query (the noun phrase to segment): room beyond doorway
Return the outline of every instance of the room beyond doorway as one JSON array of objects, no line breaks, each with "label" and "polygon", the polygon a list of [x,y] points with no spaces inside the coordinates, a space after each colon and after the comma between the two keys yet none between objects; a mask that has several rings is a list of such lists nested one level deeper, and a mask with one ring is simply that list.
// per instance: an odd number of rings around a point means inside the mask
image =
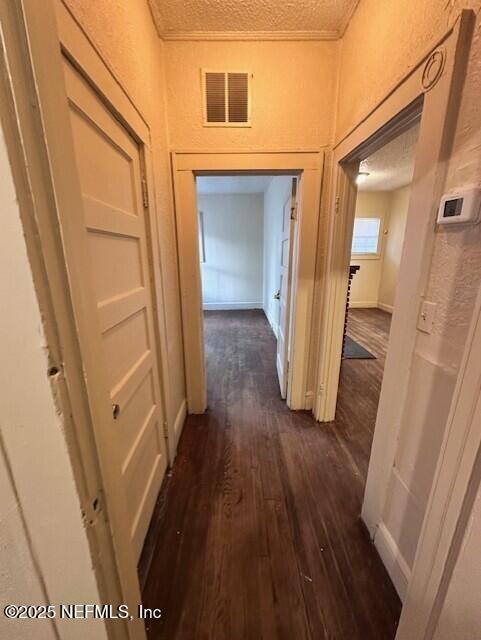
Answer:
[{"label": "room beyond doorway", "polygon": [[319,229],[319,214],[324,152],[228,153],[203,153],[179,152],[173,154],[173,175],[175,194],[183,331],[188,411],[194,414],[204,413],[207,405],[203,332],[201,271],[200,267],[196,179],[205,176],[268,175],[296,175],[298,184],[297,196],[298,200],[292,282],[293,297],[292,306],[292,331],[289,339],[290,345],[288,378],[287,403],[291,409],[311,409],[313,405],[315,374],[314,362],[318,356],[311,347],[315,329],[312,323],[317,249]]},{"label": "room beyond doorway", "polygon": [[287,398],[289,372],[291,303],[293,299],[293,269],[296,258],[296,209],[297,177],[286,175],[243,175],[239,176],[200,176],[196,178],[198,213],[199,252],[202,286],[202,299],[204,314],[210,311],[245,310],[262,309],[277,340],[276,362],[281,396]]}]

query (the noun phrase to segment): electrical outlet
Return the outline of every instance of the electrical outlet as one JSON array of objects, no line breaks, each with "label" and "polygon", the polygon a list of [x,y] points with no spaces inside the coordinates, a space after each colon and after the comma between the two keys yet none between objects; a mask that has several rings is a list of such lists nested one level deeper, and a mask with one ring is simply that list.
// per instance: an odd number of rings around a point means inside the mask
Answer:
[{"label": "electrical outlet", "polygon": [[437,304],[433,302],[423,301],[421,304],[420,311],[418,319],[417,328],[421,331],[430,334],[432,330],[436,314]]}]

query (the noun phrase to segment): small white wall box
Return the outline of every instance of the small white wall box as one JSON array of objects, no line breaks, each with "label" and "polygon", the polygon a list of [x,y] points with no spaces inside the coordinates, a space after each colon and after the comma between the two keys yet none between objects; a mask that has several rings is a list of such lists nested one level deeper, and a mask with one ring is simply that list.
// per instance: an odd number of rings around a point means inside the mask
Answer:
[{"label": "small white wall box", "polygon": [[448,194],[442,197],[438,213],[437,224],[475,223],[479,222],[481,213],[481,187],[462,190],[456,193]]}]

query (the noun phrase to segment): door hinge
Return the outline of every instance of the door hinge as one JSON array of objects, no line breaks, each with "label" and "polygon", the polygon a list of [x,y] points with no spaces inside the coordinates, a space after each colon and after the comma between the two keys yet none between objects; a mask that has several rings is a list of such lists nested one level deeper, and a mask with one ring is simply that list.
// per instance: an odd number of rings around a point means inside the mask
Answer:
[{"label": "door hinge", "polygon": [[143,206],[146,210],[149,206],[149,202],[148,187],[147,182],[145,178],[142,178],[141,182],[142,188],[142,192]]},{"label": "door hinge", "polygon": [[340,202],[340,198],[338,195],[335,200],[335,213],[337,213],[339,212]]}]

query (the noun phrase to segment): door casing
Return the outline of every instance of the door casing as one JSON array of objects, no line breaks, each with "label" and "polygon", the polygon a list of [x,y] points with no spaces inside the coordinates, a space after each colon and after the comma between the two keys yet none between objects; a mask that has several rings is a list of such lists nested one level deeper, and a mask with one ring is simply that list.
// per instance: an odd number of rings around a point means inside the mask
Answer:
[{"label": "door casing", "polygon": [[322,319],[320,356],[317,387],[319,391],[315,403],[315,417],[320,421],[334,420],[338,390],[347,285],[357,189],[355,183],[359,162],[397,135],[422,113],[405,239],[393,316],[362,511],[363,520],[374,538],[382,518],[390,474],[394,462],[405,404],[413,354],[416,342],[418,313],[426,288],[434,243],[436,211],[442,192],[454,132],[458,106],[469,50],[472,16],[471,11],[463,11],[448,32],[432,46],[415,67],[357,127],[335,145],[332,156],[329,205],[329,230],[326,281],[322,293],[324,306],[327,310]]},{"label": "door casing", "polygon": [[[141,598],[135,555],[124,525],[126,521],[122,495],[117,491],[119,475],[106,454],[110,443],[98,427],[99,423],[108,424],[112,418],[111,409],[100,392],[103,382],[97,370],[97,359],[100,347],[95,337],[94,297],[81,277],[88,252],[82,224],[82,199],[77,172],[62,69],[62,54],[78,70],[139,145],[149,200],[149,210],[146,218],[151,281],[154,299],[156,348],[160,356],[161,389],[164,411],[169,398],[162,274],[153,185],[149,125],[62,2],[39,3],[34,0],[22,0],[20,5],[4,7],[10,27],[17,30],[17,39],[25,37],[17,48],[14,36],[9,43],[9,50],[20,72],[15,81],[14,94],[29,96],[21,104],[18,119],[22,134],[31,136],[26,154],[32,149],[38,155],[29,157],[28,171],[36,171],[35,206],[40,210],[44,204],[40,192],[44,188],[51,199],[45,209],[42,231],[34,240],[44,264],[34,264],[34,277],[41,282],[45,274],[48,284],[40,290],[41,299],[48,298],[46,320],[57,325],[47,324],[47,334],[57,356],[53,363],[61,372],[59,379],[59,403],[71,423],[71,431],[67,435],[91,546],[92,560],[103,602],[114,604],[126,603],[134,613]],[[132,621],[106,621],[111,638],[141,640],[146,637],[144,623],[134,615]],[[174,453],[171,439],[169,450]],[[55,310],[50,315],[49,304]]]},{"label": "door casing", "polygon": [[321,185],[324,155],[323,151],[287,152],[212,152],[206,153],[180,151],[172,153],[179,262],[188,411],[195,414],[204,412],[207,406],[203,330],[201,280],[198,241],[198,224],[195,175],[247,174],[290,175],[299,175],[298,210],[294,249],[291,304],[290,359],[288,382],[287,404],[292,409],[309,409],[308,377],[311,352],[312,323]]}]

